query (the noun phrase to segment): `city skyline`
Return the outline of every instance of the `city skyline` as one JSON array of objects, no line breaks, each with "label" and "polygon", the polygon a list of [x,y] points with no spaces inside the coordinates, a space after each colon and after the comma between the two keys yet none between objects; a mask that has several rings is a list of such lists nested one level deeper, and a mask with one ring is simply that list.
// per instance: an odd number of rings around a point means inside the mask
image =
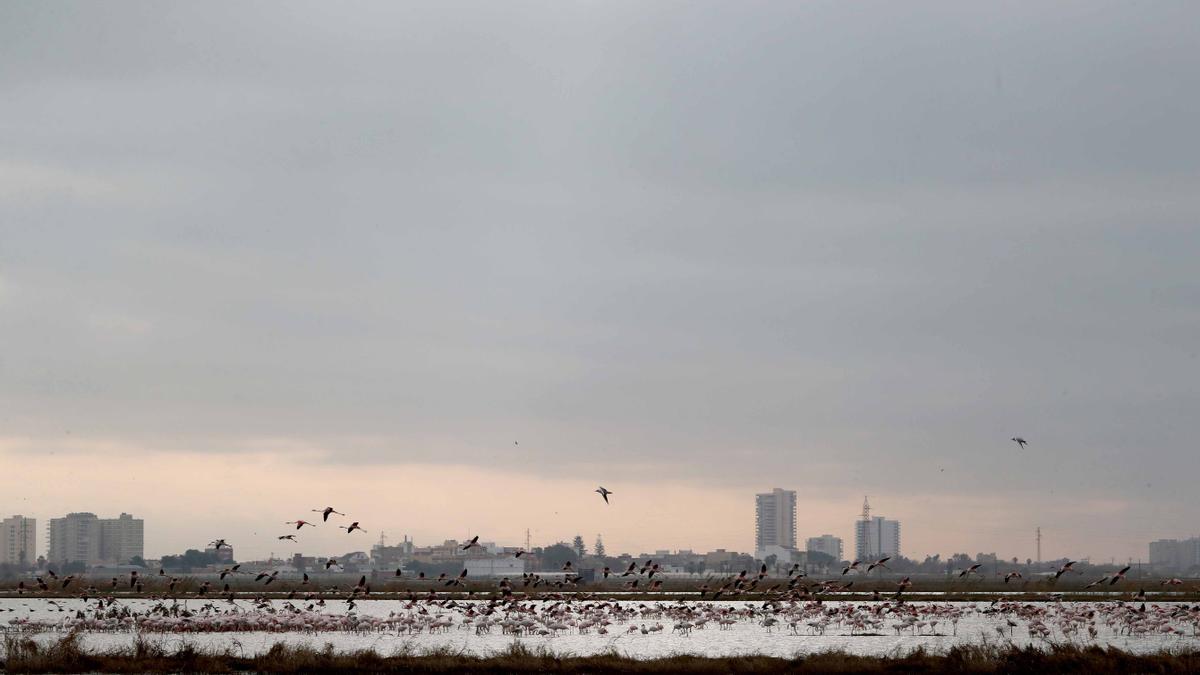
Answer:
[{"label": "city skyline", "polygon": [[[606,543],[610,555],[646,555],[657,551],[710,550],[726,550],[754,555],[760,558],[778,548],[790,548],[796,552],[813,551],[826,552],[827,547],[834,546],[843,551],[846,540],[854,543],[853,556],[843,553],[842,560],[867,560],[885,555],[900,555],[918,562],[928,556],[936,555],[946,558],[959,554],[975,555],[971,551],[992,550],[1001,559],[1036,559],[1036,555],[1002,550],[985,542],[944,550],[924,551],[901,548],[898,552],[888,547],[882,554],[869,547],[899,538],[899,524],[897,520],[875,516],[870,519],[868,530],[872,539],[865,553],[861,535],[865,522],[861,514],[850,522],[851,537],[823,533],[819,535],[800,530],[803,523],[798,523],[794,545],[790,547],[771,544],[764,552],[756,540],[752,546],[682,543],[676,538],[671,546],[664,546],[662,541],[649,541],[623,549]],[[285,542],[255,546],[253,540],[238,543],[237,549],[249,557],[243,559],[287,558],[297,552],[312,552],[314,545],[328,553],[346,550],[369,550],[378,545],[380,535],[393,542],[400,538],[411,548],[413,544],[412,528],[375,529],[369,540],[362,537],[346,539],[343,532],[310,538],[307,529],[302,530],[303,541]],[[128,519],[137,524],[136,543],[136,552],[116,554],[109,553],[117,544],[109,542],[107,549],[98,538],[94,545],[96,550],[91,557],[109,563],[117,564],[134,555],[148,559],[177,554],[189,549],[205,550],[205,545],[198,541],[164,544],[146,551],[143,547],[142,518],[135,519],[123,511],[118,518],[97,518],[92,512],[72,512],[64,516],[47,518],[44,531],[38,534],[35,545],[38,555],[50,559],[55,524],[71,517],[88,517],[94,522],[98,536],[104,537],[102,525],[110,526]],[[1123,560],[1151,562],[1157,554],[1160,559],[1185,560],[1196,559],[1200,539],[1187,537],[1186,533],[1176,533],[1176,536],[1141,543],[1142,553],[1124,558],[1098,556],[1067,551],[1057,554],[1043,553],[1043,559]],[[446,541],[470,539],[474,530],[458,533],[417,530],[424,536],[421,547]],[[530,531],[531,546],[539,547],[568,542],[583,532],[544,535],[545,540],[535,538]],[[773,498],[779,494],[795,499],[796,491],[774,488],[772,492],[756,494],[756,510],[752,521],[759,530],[759,509],[764,497]],[[509,540],[492,536],[483,545],[517,548],[526,541],[522,536]],[[16,516],[9,518],[0,513],[0,524],[8,525]],[[894,536],[880,529],[881,523],[896,530]],[[292,531],[287,524],[280,526],[280,531]],[[1188,546],[1186,553],[1176,553],[1184,545]],[[36,523],[36,519],[25,516],[26,520]],[[821,528],[813,526],[814,533]]]}]

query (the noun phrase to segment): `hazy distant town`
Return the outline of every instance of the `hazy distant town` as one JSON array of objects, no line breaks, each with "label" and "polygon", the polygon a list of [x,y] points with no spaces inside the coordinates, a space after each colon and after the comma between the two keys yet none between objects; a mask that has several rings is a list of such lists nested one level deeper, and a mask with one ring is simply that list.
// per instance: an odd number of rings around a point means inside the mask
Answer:
[{"label": "hazy distant town", "polygon": [[[800,568],[810,575],[845,575],[857,560],[866,563],[887,558],[886,570],[907,576],[952,576],[978,563],[981,576],[1001,577],[1014,570],[1028,576],[1051,575],[1071,558],[1042,560],[1038,540],[1036,556],[1006,556],[988,552],[927,555],[919,560],[901,556],[901,522],[872,513],[868,499],[864,498],[861,516],[853,522],[854,548],[847,548],[842,538],[825,532],[800,539],[797,532],[796,491],[777,488],[755,496],[754,551],[722,549],[703,552],[684,549],[623,552],[608,551],[601,535],[575,535],[572,540],[534,546],[533,541],[499,543],[481,538],[478,546],[463,550],[463,542],[452,538],[422,546],[404,534],[396,540],[381,532],[369,550],[325,551],[318,554],[296,553],[259,560],[241,560],[236,557],[236,542],[216,548],[210,543],[152,560],[145,557],[144,520],[124,512],[111,519],[87,512],[69,513],[46,524],[43,548],[40,544],[37,519],[14,515],[0,522],[0,579],[28,576],[50,569],[62,574],[117,575],[139,570],[199,576],[218,573],[239,562],[257,569],[271,569],[288,578],[311,574],[458,574],[465,570],[470,578],[513,577],[528,573],[555,574],[569,565],[586,583],[606,569],[621,570],[634,561],[653,560],[661,566],[662,576],[691,577],[758,569],[765,565],[774,572]],[[1149,542],[1146,560],[1078,560],[1074,566],[1083,573],[1090,567],[1100,574],[1133,564],[1132,576],[1200,572],[1200,537]]]}]

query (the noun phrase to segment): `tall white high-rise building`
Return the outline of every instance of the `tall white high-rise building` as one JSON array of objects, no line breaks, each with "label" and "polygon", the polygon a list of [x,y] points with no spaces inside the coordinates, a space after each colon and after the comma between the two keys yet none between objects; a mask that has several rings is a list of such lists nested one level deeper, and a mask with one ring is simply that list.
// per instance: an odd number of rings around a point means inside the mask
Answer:
[{"label": "tall white high-rise building", "polygon": [[808,538],[806,542],[806,550],[810,553],[815,552],[825,554],[831,556],[835,562],[839,562],[843,560],[843,539],[829,534],[824,534],[818,537]]},{"label": "tall white high-rise building", "polygon": [[865,520],[856,521],[856,559],[863,561],[873,561],[886,556],[898,556],[900,552],[900,521],[886,519],[880,516],[875,516]]},{"label": "tall white high-rise building", "polygon": [[144,551],[144,520],[134,518],[129,514],[123,513],[117,518],[100,520],[101,535],[100,556],[101,560],[112,563],[121,564],[128,564],[133,557],[142,558]]},{"label": "tall white high-rise building", "polygon": [[143,557],[144,546],[143,527],[144,521],[123,513],[118,518],[102,519],[91,513],[70,513],[62,518],[50,519],[48,561],[57,564],[76,562],[92,565],[101,563],[116,564],[127,564],[133,557]]},{"label": "tall white high-rise building", "polygon": [[61,518],[50,519],[47,559],[51,564],[60,564],[74,562],[89,564],[97,563],[100,559],[100,529],[99,520],[95,514],[87,512],[69,513]]},{"label": "tall white high-rise building", "polygon": [[23,566],[32,565],[36,562],[36,519],[16,515],[0,521],[0,563]]},{"label": "tall white high-rise building", "polygon": [[775,488],[770,493],[756,494],[756,537],[755,541],[756,551],[762,551],[771,545],[794,550],[796,543],[796,492]]}]

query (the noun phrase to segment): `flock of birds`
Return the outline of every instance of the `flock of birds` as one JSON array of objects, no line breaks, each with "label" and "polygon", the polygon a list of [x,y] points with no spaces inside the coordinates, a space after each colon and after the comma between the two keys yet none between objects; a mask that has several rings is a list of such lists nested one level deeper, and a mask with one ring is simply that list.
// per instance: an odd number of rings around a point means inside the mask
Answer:
[{"label": "flock of birds", "polygon": [[[1155,635],[1200,636],[1200,604],[1147,604],[1144,589],[1126,601],[1029,603],[994,600],[991,604],[907,601],[903,593],[913,585],[909,576],[897,582],[894,594],[885,599],[877,589],[869,603],[830,597],[850,591],[855,581],[827,580],[810,584],[801,566],[794,564],[783,579],[772,579],[765,563],[755,574],[746,571],[698,586],[700,599],[743,602],[676,603],[605,600],[572,589],[581,578],[569,560],[555,582],[535,573],[524,573],[518,583],[527,589],[555,588],[535,601],[533,595],[514,596],[514,582],[502,578],[486,599],[455,599],[430,589],[422,597],[411,591],[387,615],[358,611],[357,603],[371,592],[365,574],[348,590],[318,587],[306,572],[284,598],[267,598],[267,588],[279,578],[279,570],[243,571],[237,563],[220,570],[218,584],[233,576],[252,574],[263,590],[241,600],[227,582],[220,591],[208,580],[193,591],[199,606],[190,608],[179,579],[159,570],[159,580],[148,599],[114,597],[122,582],[115,576],[106,590],[89,584],[75,600],[46,600],[44,610],[22,602],[29,614],[10,619],[8,631],[141,631],[155,633],[270,632],[391,632],[410,634],[462,631],[550,637],[564,634],[637,635],[672,634],[688,635],[711,626],[723,631],[757,626],[769,633],[824,635],[831,630],[857,635],[888,634],[939,635],[939,625],[957,635],[960,621],[966,620],[981,631],[1013,639],[1019,628],[1029,640]],[[631,562],[624,570],[600,569],[604,578],[628,579],[622,587],[630,591],[660,591],[663,583],[661,564]],[[20,581],[17,593],[65,591],[86,581],[72,574],[61,578],[49,569],[32,587]],[[319,523],[298,519],[284,523],[295,528],[277,539],[297,541],[296,531],[329,523],[331,516],[347,516],[330,506],[311,510],[322,515]],[[839,576],[888,569],[889,555],[874,560],[849,562]],[[414,577],[448,587],[465,586],[466,568],[456,576]],[[1126,579],[1129,566],[1083,587],[1112,587]],[[128,578],[128,589],[140,594],[149,582],[133,570]],[[348,534],[367,531],[357,521],[337,526]],[[1053,580],[1076,571],[1071,560],[1054,572]],[[959,571],[959,579],[980,575],[980,563]],[[478,534],[461,545],[462,552],[480,547]],[[609,505],[612,491],[601,486],[594,491]],[[214,550],[233,548],[224,538],[209,543]],[[327,601],[345,602],[345,612],[331,612]],[[1023,576],[1014,569],[1003,576],[1006,584]],[[342,566],[332,557],[324,562],[325,570]],[[1025,448],[1027,440],[1014,436],[1011,440]],[[1163,585],[1182,585],[1180,579],[1167,579]]]},{"label": "flock of birds", "polygon": [[[321,514],[321,523],[328,523],[331,515],[346,516],[331,506],[312,510],[312,512]],[[291,521],[285,521],[284,525],[293,525],[296,532],[306,527],[317,527],[316,523],[302,519]],[[467,574],[465,568],[457,579],[446,579],[445,573],[437,580],[445,581],[447,586],[461,585]],[[216,551],[233,546],[221,537],[209,543],[209,547]],[[354,521],[348,526],[337,526],[348,534],[356,531],[366,533],[365,529],[361,527],[359,521]],[[268,585],[278,577],[278,571],[259,573],[257,580],[264,580]],[[598,493],[606,504],[610,504],[609,496],[615,493],[600,485],[594,492]],[[462,552],[479,547],[479,535],[475,535],[462,546]],[[299,541],[295,532],[277,536],[277,540]],[[224,570],[221,575],[222,580],[229,574],[239,573],[240,564]],[[334,566],[341,567],[335,558],[328,558],[324,564],[326,571]],[[522,549],[515,552],[515,557],[519,558],[527,552]],[[403,576],[402,568],[396,568],[395,577]],[[571,572],[569,561],[563,570]],[[306,573],[303,578],[306,585],[310,580]],[[420,573],[418,579],[425,579],[424,573]],[[130,587],[137,585],[135,579]],[[160,569],[160,575],[164,575],[164,571]],[[606,578],[608,571],[605,567]]]},{"label": "flock of birds", "polygon": [[[767,565],[763,564],[756,575],[744,571],[719,586],[711,587],[707,581],[698,588],[701,598],[717,599],[755,592],[778,593],[793,600],[817,597],[823,593],[849,591],[854,581],[843,585],[830,581],[811,588],[800,581],[807,576],[797,564],[787,573],[786,586],[780,591],[780,584],[759,590],[759,584],[768,577]],[[630,563],[627,569],[617,572],[606,566],[600,571],[605,579],[615,575],[620,578],[635,577],[624,584],[624,589],[631,591],[659,591],[663,584],[660,565],[649,560],[639,567],[636,561]],[[522,585],[537,588],[545,584],[560,589],[573,587],[583,578],[568,560],[562,568],[563,578],[552,582],[535,573],[522,575]],[[889,555],[871,561],[853,560],[841,572],[842,577],[852,572],[868,575],[877,569],[888,569]],[[468,573],[465,567],[456,577],[443,574],[427,578],[423,571],[414,578],[419,581],[430,581],[449,587],[463,587]],[[204,581],[194,592],[198,596],[221,593],[232,603],[237,593],[226,582],[220,591],[209,581]],[[287,599],[294,599],[299,591],[305,591],[305,600],[312,600],[319,591],[307,573],[303,573],[299,589],[292,588]],[[296,533],[306,527],[318,528],[318,523],[301,518],[283,523],[293,527],[293,532],[277,536],[278,540],[298,541]],[[173,595],[184,580],[167,574],[161,568],[163,598]],[[1102,585],[1112,586],[1125,579],[1131,567],[1127,566],[1113,575],[1104,577],[1087,585],[1087,589]],[[253,573],[255,582],[261,582],[264,589],[279,578],[279,570],[265,569]],[[18,585],[18,594],[34,591],[51,591],[51,583],[38,575],[35,587],[28,587],[23,580]],[[351,590],[347,602],[368,595],[370,589],[365,574]],[[328,524],[331,516],[346,517],[344,513],[330,506],[310,510],[320,515],[320,524]],[[64,591],[80,579],[72,574],[61,579],[50,569],[46,575]],[[128,582],[129,588],[139,594],[144,590],[147,581],[136,571],[131,571]],[[242,570],[239,563],[220,570],[219,581],[224,582],[227,577],[251,573]],[[905,590],[912,586],[911,577],[905,577],[897,583],[894,599],[900,601]],[[980,574],[981,564],[974,564],[958,572],[959,579]],[[348,533],[367,532],[357,520],[338,527]],[[82,599],[98,597],[104,592],[93,585],[81,590]],[[1075,561],[1068,561],[1053,574],[1054,581],[1074,569]],[[506,578],[500,581],[499,589],[505,598],[512,597],[512,583]],[[614,492],[600,485],[594,490],[608,505]],[[460,546],[463,552],[480,547],[478,534]],[[208,545],[216,551],[233,546],[220,537]],[[322,563],[326,571],[343,566],[332,556]],[[1019,571],[1013,570],[1003,576],[1004,583],[1023,578]],[[1023,437],[1015,436],[1011,439],[1023,449],[1029,444]],[[1178,578],[1162,581],[1165,586],[1183,584]],[[121,582],[114,576],[108,591],[115,591]],[[520,548],[514,555],[518,559],[528,552]],[[396,568],[395,577],[403,577],[403,568]],[[1144,599],[1144,590],[1133,599]],[[436,595],[429,589],[430,599]],[[328,590],[339,591],[336,585]]]},{"label": "flock of birds", "polygon": [[1114,642],[1127,637],[1200,637],[1200,605],[1111,602],[1041,603],[1001,601],[970,603],[882,601],[874,603],[791,599],[736,603],[650,602],[582,599],[568,595],[547,602],[426,598],[375,605],[370,612],[327,612],[325,598],[298,604],[292,601],[261,599],[225,605],[208,600],[192,608],[187,600],[122,600],[100,597],[89,600],[47,601],[46,607],[9,621],[9,630],[23,633],[72,631],[167,633],[291,632],[300,633],[345,632],[360,633],[435,634],[459,631],[483,635],[497,632],[507,636],[609,635],[613,637],[675,634],[683,636],[710,629],[801,635],[870,635],[959,636],[960,624],[969,631],[962,638],[1059,641]]}]

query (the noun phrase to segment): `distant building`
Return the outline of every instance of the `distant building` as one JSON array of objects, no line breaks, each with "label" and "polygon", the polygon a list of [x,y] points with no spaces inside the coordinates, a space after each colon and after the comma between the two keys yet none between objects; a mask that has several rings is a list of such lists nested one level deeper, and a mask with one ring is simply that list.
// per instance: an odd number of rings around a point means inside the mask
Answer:
[{"label": "distant building", "polygon": [[79,562],[89,565],[108,563],[121,565],[129,563],[132,558],[144,556],[143,521],[123,513],[116,519],[100,519],[92,512],[69,513],[66,517],[51,519],[49,527],[49,543],[47,561],[57,564]]},{"label": "distant building", "polygon": [[898,556],[900,552],[900,521],[886,519],[880,516],[876,516],[865,520],[856,521],[856,559],[864,561],[877,559],[887,556]]},{"label": "distant building", "polygon": [[36,549],[36,520],[19,515],[15,515],[0,522],[0,563],[15,565],[32,565],[37,560]]},{"label": "distant building", "polygon": [[525,561],[514,557],[504,557],[480,558],[469,558],[464,561],[464,565],[468,579],[475,577],[512,577],[522,575],[525,571]]},{"label": "distant building", "polygon": [[405,562],[412,559],[414,550],[414,544],[406,535],[401,543],[397,545],[389,546],[384,543],[379,543],[371,548],[371,564],[374,569],[382,569],[401,566]]},{"label": "distant building", "polygon": [[142,558],[144,554],[144,520],[133,518],[130,514],[123,513],[116,519],[100,519],[100,557],[102,561],[120,564],[128,564],[134,558]]},{"label": "distant building", "polygon": [[756,495],[756,526],[755,551],[765,551],[770,545],[794,550],[796,544],[796,492],[775,488],[771,492]]},{"label": "distant building", "polygon": [[1200,538],[1191,538],[1183,540],[1167,539],[1155,541],[1149,544],[1149,558],[1150,566],[1157,571],[1186,571],[1200,564]]},{"label": "distant building", "polygon": [[817,537],[808,538],[806,542],[806,551],[810,553],[816,552],[831,556],[835,562],[839,562],[843,560],[843,539],[829,534],[824,534]]},{"label": "distant building", "polygon": [[80,562],[86,565],[94,564],[100,562],[100,527],[99,520],[95,514],[88,512],[69,513],[66,517],[50,519],[47,561],[52,564]]},{"label": "distant building", "polygon": [[796,562],[801,562],[800,558],[806,555],[793,548],[789,548],[773,545],[769,545],[755,552],[756,561],[767,562],[769,557],[774,556],[774,562],[776,566],[786,566]]}]

